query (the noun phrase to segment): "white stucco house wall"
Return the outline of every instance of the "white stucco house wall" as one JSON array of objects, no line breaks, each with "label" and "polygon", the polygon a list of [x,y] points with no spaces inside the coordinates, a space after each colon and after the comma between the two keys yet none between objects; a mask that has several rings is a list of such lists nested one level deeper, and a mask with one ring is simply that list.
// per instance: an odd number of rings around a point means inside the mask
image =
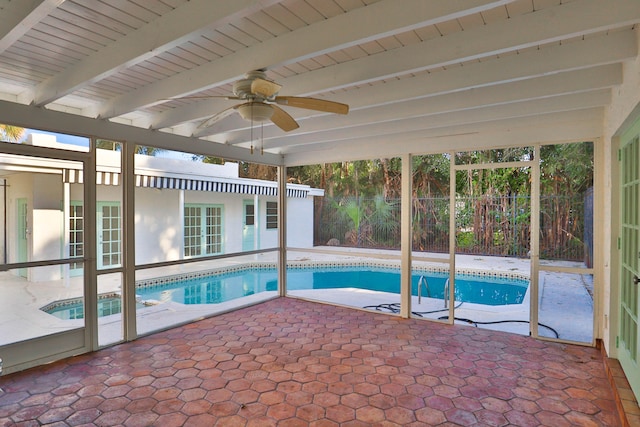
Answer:
[{"label": "white stucco house wall", "polygon": [[[170,158],[162,158],[135,154],[135,244],[137,265],[274,248],[278,246],[277,183],[273,181],[239,178],[239,164],[230,162],[220,165]],[[34,159],[32,164],[12,160],[10,155],[0,154],[0,163],[13,164],[11,173],[4,173],[7,212],[4,230],[5,254],[11,262],[43,261],[82,255],[82,223],[83,177],[78,165],[71,162]],[[97,205],[98,268],[118,267],[122,248],[121,222],[122,186],[119,152],[98,149],[96,156],[97,181],[96,192]],[[313,246],[314,197],[324,196],[324,191],[304,185],[287,184],[287,246],[305,248]],[[66,274],[60,267],[29,268],[27,279],[32,281],[59,280]],[[64,146],[49,135],[30,134],[28,144],[55,148]]]}]

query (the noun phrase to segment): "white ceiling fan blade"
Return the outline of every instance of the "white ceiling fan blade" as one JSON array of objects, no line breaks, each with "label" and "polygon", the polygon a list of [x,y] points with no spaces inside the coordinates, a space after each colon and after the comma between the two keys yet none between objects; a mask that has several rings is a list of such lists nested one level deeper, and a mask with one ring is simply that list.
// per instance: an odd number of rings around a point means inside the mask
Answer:
[{"label": "white ceiling fan blade", "polygon": [[308,109],[325,112],[340,114],[347,114],[349,110],[349,106],[346,104],[321,99],[305,97],[282,96],[278,96],[274,99],[276,103],[282,105],[286,105],[294,107]]},{"label": "white ceiling fan blade", "polygon": [[251,93],[255,95],[259,95],[268,98],[276,94],[282,87],[282,86],[272,81],[270,81],[260,78],[255,78],[251,83]]},{"label": "white ceiling fan blade", "polygon": [[272,116],[271,121],[284,131],[288,132],[299,128],[299,124],[289,114],[279,107],[275,105],[271,105],[274,111]]},{"label": "white ceiling fan blade", "polygon": [[199,125],[198,124],[197,129],[205,129],[212,126],[218,122],[229,116],[234,113],[239,106],[245,104],[240,104],[226,109],[216,114],[208,119],[204,121]]}]

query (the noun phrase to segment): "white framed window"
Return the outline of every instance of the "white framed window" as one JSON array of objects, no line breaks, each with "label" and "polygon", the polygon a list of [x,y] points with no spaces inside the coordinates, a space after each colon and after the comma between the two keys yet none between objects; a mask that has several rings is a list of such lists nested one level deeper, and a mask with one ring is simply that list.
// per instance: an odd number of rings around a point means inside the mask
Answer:
[{"label": "white framed window", "polygon": [[266,204],[266,229],[277,229],[278,225],[278,209],[277,202],[271,202],[267,201]]},{"label": "white framed window", "polygon": [[223,222],[222,218],[223,210],[223,205],[184,204],[184,257],[193,257],[219,254],[223,253]]}]

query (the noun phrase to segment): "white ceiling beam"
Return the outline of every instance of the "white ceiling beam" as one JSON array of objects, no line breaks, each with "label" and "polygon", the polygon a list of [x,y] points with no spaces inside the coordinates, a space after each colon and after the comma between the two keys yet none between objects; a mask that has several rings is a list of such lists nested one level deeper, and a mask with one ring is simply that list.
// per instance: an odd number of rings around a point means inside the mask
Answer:
[{"label": "white ceiling beam", "polygon": [[[351,110],[348,116],[325,116],[304,119],[306,111],[292,108],[288,110],[294,117],[301,120],[301,128],[285,136],[294,138],[298,134],[310,131],[314,121],[323,122],[332,127],[340,127],[345,120],[350,121],[352,117],[358,114],[358,109],[369,106],[383,106],[407,99],[416,99],[428,96],[433,96],[512,82],[525,81],[530,78],[559,75],[549,81],[550,85],[541,89],[541,93],[548,93],[553,90],[564,94],[568,88],[581,84],[580,79],[593,75],[588,81],[595,84],[595,79],[604,79],[608,82],[621,83],[621,64],[611,65],[637,56],[637,34],[633,31],[625,31],[561,45],[553,45],[542,49],[526,51],[518,55],[511,55],[492,60],[475,63],[430,74],[425,73],[379,85],[359,88],[355,90],[337,93],[332,97],[333,100],[350,104]],[[198,130],[194,136],[201,136],[224,132],[227,143],[240,143],[248,138],[246,122],[237,117],[233,116],[211,128]],[[264,138],[283,137],[282,132],[269,125],[264,130]],[[584,70],[572,79],[566,74],[567,70]],[[516,89],[507,95],[514,97],[518,96],[520,88],[515,85]],[[240,126],[239,132],[230,132],[233,126]],[[589,72],[588,66],[598,66]],[[390,112],[397,107],[392,104]],[[484,103],[484,98],[476,101]]]},{"label": "white ceiling beam", "polygon": [[422,0],[404,0],[401,8],[395,0],[384,0],[337,16],[276,37],[203,65],[112,99],[101,108],[99,117],[110,118],[121,115],[139,108],[157,103],[161,100],[182,96],[237,79],[239,73],[295,62],[331,51],[351,46],[377,38],[423,26],[446,21],[466,14],[475,13],[509,3],[514,0],[501,0],[497,1],[477,0],[437,2],[426,3]]},{"label": "white ceiling beam", "polygon": [[245,149],[171,134],[163,132],[149,130],[111,122],[106,120],[99,120],[47,109],[4,101],[0,101],[0,114],[4,123],[27,128],[33,128],[48,131],[89,137],[96,136],[105,139],[143,145],[150,145],[158,148],[202,155],[219,157],[229,160],[238,160],[275,165],[282,165],[282,159],[280,155],[269,153],[251,155],[249,151]]},{"label": "white ceiling beam", "polygon": [[301,147],[335,141],[355,139],[421,131],[446,127],[463,126],[476,123],[493,122],[506,119],[549,114],[604,106],[609,104],[611,100],[611,89],[600,89],[602,90],[542,98],[533,100],[516,102],[461,111],[448,112],[426,116],[416,116],[378,123],[369,123],[365,125],[334,130],[334,129],[299,135],[295,138],[285,138],[268,140],[264,142],[265,149],[272,151],[278,148],[282,148],[281,152],[288,152],[287,148],[292,146]]},{"label": "white ceiling beam", "polygon": [[[618,63],[635,58],[638,53],[638,42],[637,33],[633,31],[623,31],[558,45],[551,45],[538,49],[525,51],[516,55],[509,55],[497,58],[450,68],[436,73],[421,73],[412,78],[406,78],[390,81],[382,85],[375,85],[371,89],[364,87],[337,93],[332,97],[335,101],[348,103],[354,100],[361,106],[382,105],[396,102],[400,100],[451,93],[458,91],[513,82],[571,71],[580,70]],[[360,108],[354,104],[354,109]]]},{"label": "white ceiling beam", "polygon": [[76,65],[46,80],[37,86],[32,97],[32,104],[40,106],[50,103],[79,89],[109,76],[177,46],[215,26],[221,25],[250,14],[277,1],[237,0],[192,0],[153,21],[89,56]]},{"label": "white ceiling beam", "polygon": [[593,108],[584,110],[530,117],[502,120],[492,123],[485,123],[452,128],[445,128],[428,132],[420,131],[394,136],[383,135],[348,141],[339,141],[294,150],[284,155],[284,164],[289,167],[293,166],[381,158],[399,157],[403,154],[432,154],[446,152],[451,150],[462,151],[473,149],[489,149],[528,145],[565,142],[592,141],[601,137],[604,108]]},{"label": "white ceiling beam", "polygon": [[[302,137],[310,133],[319,132],[328,129],[343,129],[355,126],[362,126],[405,118],[418,117],[469,110],[555,96],[589,92],[614,87],[622,82],[622,67],[620,63],[595,68],[557,74],[521,81],[470,89],[448,94],[396,103],[392,106],[380,106],[352,111],[348,116],[327,115],[307,120],[302,123],[303,131],[299,132]],[[267,135],[264,140],[271,144],[271,139],[282,142],[289,138],[297,139],[300,135]],[[242,138],[237,142],[232,139],[226,141],[231,144],[245,142],[246,138]]]},{"label": "white ceiling beam", "polygon": [[341,88],[440,67],[445,67],[465,62],[555,42],[565,38],[596,33],[608,29],[630,26],[640,20],[640,8],[637,0],[575,0],[561,5],[522,15],[488,25],[476,27],[429,40],[316,70],[312,79],[308,77],[306,72],[287,79],[285,88],[295,94],[311,94],[326,90]]},{"label": "white ceiling beam", "polygon": [[[414,78],[405,78],[378,85],[371,89],[362,86],[356,90],[333,94],[330,99],[352,105],[352,109],[357,109],[359,105],[376,105],[393,102],[400,99],[445,93],[466,88],[492,84],[502,81],[514,80],[566,70],[615,62],[635,57],[638,52],[636,32],[630,31],[622,31],[560,45],[550,45],[537,50],[527,50],[516,55],[508,55],[495,59],[449,68],[445,71],[429,74],[423,73]],[[340,74],[340,85],[346,84],[353,75],[366,73],[372,64],[365,64],[360,61],[369,61],[370,56],[361,59],[316,70],[287,78],[277,82],[283,85],[282,94],[293,95],[300,93],[290,88],[297,88],[304,94],[318,91],[323,86],[337,81]],[[192,104],[167,112],[155,119],[153,127],[168,127],[185,121],[203,119],[232,105],[228,100],[215,99]],[[222,123],[218,126],[199,131],[198,136],[209,135],[229,128]],[[380,63],[387,61],[397,61],[398,70],[401,69],[402,58],[380,58]],[[446,36],[439,39],[450,49],[455,50],[456,46],[445,43]],[[337,66],[342,72],[334,73],[330,72]],[[430,55],[421,55],[425,63]],[[353,92],[358,93],[357,97],[352,96]],[[511,37],[506,33],[505,38]]]},{"label": "white ceiling beam", "polygon": [[[489,106],[566,94],[609,88],[622,83],[622,64],[612,64],[588,69],[566,72],[501,84],[468,89],[451,93],[396,102],[392,105],[381,105],[368,108],[353,109],[348,115],[325,115],[299,120],[301,126],[299,130],[285,134],[270,127],[264,129],[263,140],[275,139],[284,140],[289,138],[296,139],[301,135],[329,129],[338,129],[383,122],[396,119],[472,109],[484,106]],[[246,130],[226,133],[225,143],[234,144],[245,142],[248,138]]]},{"label": "white ceiling beam", "polygon": [[28,1],[22,0],[20,1],[9,1],[2,10],[0,14],[0,54],[17,41],[22,36],[65,1],[66,0],[40,0]]}]

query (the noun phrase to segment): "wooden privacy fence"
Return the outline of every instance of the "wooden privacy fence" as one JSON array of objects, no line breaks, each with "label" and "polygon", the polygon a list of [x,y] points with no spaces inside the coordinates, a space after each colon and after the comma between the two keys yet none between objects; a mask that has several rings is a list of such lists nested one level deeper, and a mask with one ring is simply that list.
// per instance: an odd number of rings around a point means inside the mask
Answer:
[{"label": "wooden privacy fence", "polygon": [[[456,252],[463,254],[529,257],[530,239],[531,201],[529,196],[517,195],[482,195],[477,197],[463,196],[456,197]],[[336,245],[354,247],[400,249],[400,200],[386,200],[381,206],[379,198],[349,198],[333,199],[325,198],[316,205],[315,245]],[[542,259],[581,261],[590,264],[592,248],[592,205],[589,201],[591,191],[574,196],[542,196],[540,200],[540,253]],[[413,249],[417,251],[444,253],[449,252],[449,197],[444,197],[413,198]]]}]

